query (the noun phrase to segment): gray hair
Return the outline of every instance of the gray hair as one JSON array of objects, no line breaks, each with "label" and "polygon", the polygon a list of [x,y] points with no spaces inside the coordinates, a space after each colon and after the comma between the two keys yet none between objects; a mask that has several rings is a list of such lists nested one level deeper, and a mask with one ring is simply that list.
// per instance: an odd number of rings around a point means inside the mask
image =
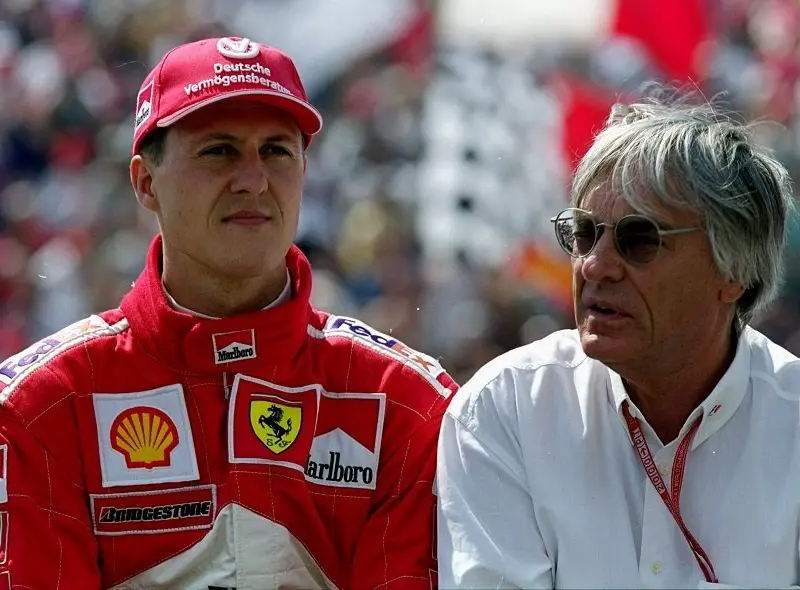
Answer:
[{"label": "gray hair", "polygon": [[736,306],[736,316],[740,327],[749,323],[776,298],[781,284],[787,223],[794,206],[791,183],[787,170],[769,151],[754,141],[750,127],[737,122],[712,102],[693,103],[693,96],[678,91],[666,92],[659,87],[660,95],[653,95],[628,105],[615,104],[605,125],[581,161],[574,176],[570,197],[577,208],[592,189],[607,182],[614,193],[620,195],[637,211],[654,216],[654,204],[647,199],[655,196],[664,205],[694,212],[698,215],[707,234],[717,268],[726,279],[744,285],[746,289]]}]

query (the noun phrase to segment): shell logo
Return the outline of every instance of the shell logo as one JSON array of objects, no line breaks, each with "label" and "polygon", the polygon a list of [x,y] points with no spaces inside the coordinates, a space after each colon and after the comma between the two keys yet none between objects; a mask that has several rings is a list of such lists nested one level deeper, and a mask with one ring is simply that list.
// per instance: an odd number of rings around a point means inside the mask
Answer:
[{"label": "shell logo", "polygon": [[145,406],[136,406],[125,410],[116,417],[112,425],[110,434],[112,447],[124,456],[128,468],[152,468],[170,465],[170,454],[179,442],[178,430],[173,421],[165,412],[157,408]]}]

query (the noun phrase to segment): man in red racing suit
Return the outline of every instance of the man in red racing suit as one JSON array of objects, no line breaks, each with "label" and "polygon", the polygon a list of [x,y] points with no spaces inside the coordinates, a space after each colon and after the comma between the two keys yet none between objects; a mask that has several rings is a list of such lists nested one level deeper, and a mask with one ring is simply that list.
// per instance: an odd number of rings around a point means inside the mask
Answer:
[{"label": "man in red racing suit", "polygon": [[[281,260],[287,287],[273,304],[218,319],[185,310],[172,295],[182,286],[167,277],[168,222],[166,213],[161,235],[152,243],[143,272],[118,308],[78,322],[0,363],[0,589],[206,588],[429,588],[436,585],[433,540],[435,451],[441,417],[456,386],[437,361],[352,318],[329,315],[310,306],[311,270],[306,257],[293,245]],[[272,179],[294,163],[282,150],[259,145],[252,161],[215,148],[208,160],[215,171],[235,169],[230,178],[256,178],[260,157]],[[250,41],[235,39],[216,42],[223,58],[259,61]],[[232,229],[219,221],[235,249],[234,231],[256,236],[250,221]],[[272,61],[249,70],[276,80],[281,72]],[[162,107],[157,98],[137,111],[137,120]],[[244,155],[250,138],[226,140]],[[297,93],[290,76],[280,83]],[[219,110],[224,121],[240,116]]]}]

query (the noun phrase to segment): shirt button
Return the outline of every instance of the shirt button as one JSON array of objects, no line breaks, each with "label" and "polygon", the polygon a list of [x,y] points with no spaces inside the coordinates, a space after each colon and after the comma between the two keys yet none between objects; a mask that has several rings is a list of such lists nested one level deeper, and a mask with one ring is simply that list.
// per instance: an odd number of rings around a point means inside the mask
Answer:
[{"label": "shirt button", "polygon": [[653,574],[658,575],[663,571],[663,563],[659,561],[657,561],[652,564],[652,570]]}]

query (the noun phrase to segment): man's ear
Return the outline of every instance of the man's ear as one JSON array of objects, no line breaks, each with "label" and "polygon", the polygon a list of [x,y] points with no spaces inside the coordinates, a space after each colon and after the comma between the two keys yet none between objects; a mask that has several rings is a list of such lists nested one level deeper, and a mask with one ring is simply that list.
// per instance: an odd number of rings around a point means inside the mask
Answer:
[{"label": "man's ear", "polygon": [[152,163],[143,158],[141,155],[137,154],[131,158],[129,169],[131,182],[138,202],[146,209],[156,213],[160,212],[160,205],[153,189]]},{"label": "man's ear", "polygon": [[734,303],[745,293],[745,286],[739,283],[731,282],[727,282],[721,289],[719,295],[720,301],[730,304]]}]

